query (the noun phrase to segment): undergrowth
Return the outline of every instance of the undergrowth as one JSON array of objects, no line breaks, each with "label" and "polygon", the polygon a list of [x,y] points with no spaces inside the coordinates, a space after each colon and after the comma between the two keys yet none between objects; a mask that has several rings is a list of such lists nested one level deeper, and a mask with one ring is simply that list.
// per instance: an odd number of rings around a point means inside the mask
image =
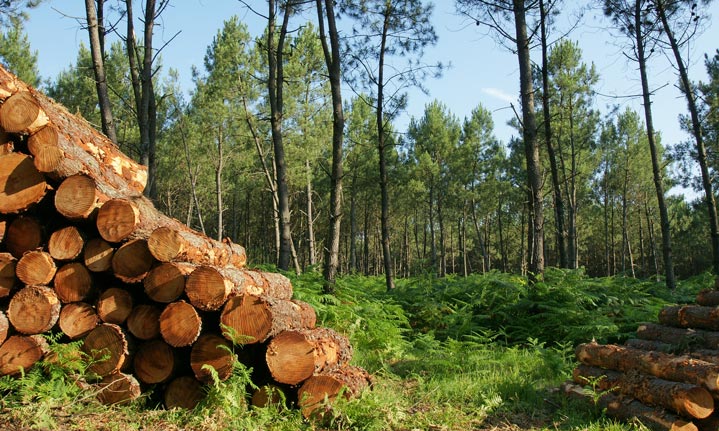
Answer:
[{"label": "undergrowth", "polygon": [[669,303],[691,303],[699,289],[714,285],[708,273],[683,282],[671,293],[659,282],[624,278],[588,278],[580,271],[548,270],[543,282],[530,287],[524,278],[495,272],[467,277],[426,277],[398,280],[396,289],[387,293],[383,277],[345,276],[337,281],[337,295],[321,295],[322,278],[320,273],[310,272],[298,277],[291,275],[296,298],[309,302],[317,311],[318,325],[333,328],[349,336],[355,352],[352,364],[362,366],[375,376],[373,388],[354,400],[340,400],[322,421],[306,421],[298,411],[279,404],[257,409],[247,403],[250,370],[238,362],[230,379],[207,386],[208,397],[193,411],[163,410],[150,387],[140,400],[126,406],[105,407],[95,401],[93,391],[79,383],[87,365],[78,354],[78,343],[62,344],[49,339],[53,354],[19,378],[0,377],[0,429],[85,430],[386,430],[402,431],[417,430],[642,430],[641,426],[618,424],[604,418],[598,409],[559,396],[556,387],[568,378],[574,365],[573,346],[594,339],[600,342],[620,342],[631,336],[640,322],[655,321],[658,310]]}]

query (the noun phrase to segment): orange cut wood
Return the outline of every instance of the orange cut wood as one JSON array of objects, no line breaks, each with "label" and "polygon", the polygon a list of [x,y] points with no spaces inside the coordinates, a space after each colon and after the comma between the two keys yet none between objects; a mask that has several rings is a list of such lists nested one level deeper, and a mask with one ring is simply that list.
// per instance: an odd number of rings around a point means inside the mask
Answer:
[{"label": "orange cut wood", "polygon": [[7,338],[7,337],[9,329],[9,321],[4,312],[0,310],[0,346]]},{"label": "orange cut wood", "polygon": [[246,251],[242,246],[233,243],[228,239],[217,241],[195,231],[174,219],[166,220],[161,220],[157,217],[153,217],[149,208],[140,207],[143,230],[148,230],[154,225],[155,227],[148,232],[148,242],[151,252],[159,260],[164,262],[175,261],[189,262],[198,265],[206,265],[224,267],[229,265],[239,268],[244,267],[247,261]]},{"label": "orange cut wood", "polygon": [[185,290],[187,275],[191,273],[196,267],[192,264],[181,262],[164,262],[152,269],[143,280],[144,288],[147,295],[154,301],[164,303],[169,303],[175,301],[182,295]]},{"label": "orange cut wood", "polygon": [[47,351],[47,342],[40,336],[23,336],[15,335],[8,338],[0,347],[0,376],[17,374],[27,370],[46,355]]},{"label": "orange cut wood", "polygon": [[170,379],[175,369],[175,352],[173,348],[163,341],[158,339],[143,343],[138,349],[133,358],[133,367],[135,375],[141,382],[149,384],[155,384],[164,382]]},{"label": "orange cut wood", "polygon": [[131,295],[127,290],[119,288],[109,288],[101,293],[96,304],[96,310],[98,315],[103,322],[120,325],[124,323],[131,312],[133,307],[133,301]]},{"label": "orange cut wood", "polygon": [[202,327],[202,321],[194,307],[186,302],[181,300],[167,305],[160,316],[160,331],[163,339],[170,345],[174,347],[181,347],[188,346],[194,343],[200,335]]},{"label": "orange cut wood", "polygon": [[8,317],[12,325],[18,332],[29,335],[39,334],[50,330],[55,324],[59,317],[61,305],[59,300],[53,290],[47,287],[41,286],[29,286],[18,291],[11,299],[7,311]]},{"label": "orange cut wood", "polygon": [[18,261],[16,265],[16,275],[25,285],[47,285],[52,281],[57,269],[54,261],[49,253],[38,250],[24,253]]},{"label": "orange cut wood", "polygon": [[100,402],[107,405],[125,404],[137,398],[141,395],[141,386],[135,377],[130,374],[126,374],[121,372],[117,372],[106,376],[102,380],[98,385],[98,390],[97,397]]},{"label": "orange cut wood", "polygon": [[89,304],[82,302],[74,302],[63,306],[60,312],[58,324],[63,333],[67,335],[72,340],[78,339],[83,337],[98,326],[101,322],[94,308]]},{"label": "orange cut wood", "polygon": [[88,371],[96,374],[102,377],[119,372],[128,359],[129,354],[127,341],[122,329],[118,326],[113,324],[103,323],[94,328],[85,338],[82,347],[83,352],[89,356],[90,360]]},{"label": "orange cut wood", "polygon": [[83,301],[88,298],[93,288],[93,281],[91,275],[84,265],[78,262],[72,262],[61,266],[57,271],[53,283],[54,289],[59,299],[64,303]]},{"label": "orange cut wood", "polygon": [[22,91],[14,94],[5,100],[0,106],[0,127],[8,133],[31,134],[46,126],[49,122],[49,118],[29,91]]},{"label": "orange cut wood", "polygon": [[115,198],[107,201],[103,203],[98,212],[96,223],[99,232],[102,238],[111,243],[116,243],[124,240],[131,236],[136,229],[140,220],[140,215],[138,207],[127,199]]},{"label": "orange cut wood", "polygon": [[38,171],[46,173],[53,172],[60,164],[64,154],[58,145],[59,137],[56,127],[52,125],[48,125],[28,137],[27,142],[28,149],[33,156],[33,161]]},{"label": "orange cut wood", "polygon": [[160,337],[160,320],[161,310],[157,307],[147,304],[143,304],[134,307],[128,317],[126,322],[128,331],[134,336],[140,340],[149,340]]},{"label": "orange cut wood", "polygon": [[193,345],[190,356],[190,364],[195,376],[199,381],[207,383],[212,382],[212,374],[206,367],[212,367],[216,372],[217,377],[221,382],[227,379],[231,376],[233,369],[233,364],[236,358],[231,345],[228,341],[218,335],[212,334],[203,334]]},{"label": "orange cut wood", "polygon": [[205,396],[205,393],[202,388],[202,384],[195,378],[191,376],[181,376],[172,380],[167,386],[164,392],[164,400],[165,408],[169,410],[176,408],[190,409],[194,409]]},{"label": "orange cut wood", "polygon": [[25,252],[37,249],[42,245],[43,239],[43,228],[39,221],[34,217],[22,215],[14,219],[9,223],[5,237],[5,242],[7,251],[17,258],[21,258]]},{"label": "orange cut wood", "polygon": [[84,241],[83,236],[77,227],[73,226],[66,226],[66,227],[56,230],[51,234],[48,243],[48,251],[54,259],[62,261],[67,261],[76,259],[82,252],[84,245]]},{"label": "orange cut wood", "polygon": [[142,281],[151,269],[154,263],[154,259],[147,248],[147,241],[140,239],[135,239],[125,243],[119,248],[115,252],[112,258],[112,269],[115,277],[126,283],[137,283]]},{"label": "orange cut wood", "polygon": [[9,296],[17,283],[16,268],[17,259],[9,253],[0,253],[0,299]]},{"label": "orange cut wood", "polygon": [[335,368],[319,374],[313,375],[304,382],[298,391],[298,403],[304,416],[308,418],[318,413],[324,414],[325,410],[318,410],[324,407],[330,407],[340,393],[343,393],[346,399],[358,396],[362,391],[371,385],[371,378],[368,372],[360,367],[348,366]]},{"label": "orange cut wood", "polygon": [[0,155],[0,214],[15,214],[26,210],[31,206],[39,202],[44,197],[48,187],[44,177],[37,169],[34,165],[31,157],[20,153],[8,153],[10,154]]},{"label": "orange cut wood", "polygon": [[62,182],[55,193],[54,204],[57,211],[65,217],[71,220],[80,220],[87,219],[94,215],[99,206],[99,198],[96,181],[92,178],[82,174],[78,174],[65,178]]},{"label": "orange cut wood", "polygon": [[115,250],[108,242],[100,238],[92,238],[86,244],[83,253],[83,261],[88,270],[95,272],[102,272],[110,270],[112,265],[112,260]]}]

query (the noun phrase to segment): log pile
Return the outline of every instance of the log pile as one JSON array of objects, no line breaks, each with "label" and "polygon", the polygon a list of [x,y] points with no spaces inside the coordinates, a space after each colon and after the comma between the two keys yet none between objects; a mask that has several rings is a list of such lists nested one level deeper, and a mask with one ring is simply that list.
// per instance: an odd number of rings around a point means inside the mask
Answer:
[{"label": "log pile", "polygon": [[229,379],[237,360],[253,368],[254,383],[262,389],[251,398],[260,405],[271,401],[272,387],[285,389],[307,416],[337,394],[354,395],[370,384],[368,372],[349,365],[353,350],[346,337],[330,329],[315,327],[316,314],[310,305],[294,299],[291,282],[283,275],[248,269],[244,248],[228,240],[216,241],[159,212],[142,194],[147,178],[146,168],[122,154],[112,142],[85,122],[0,67],[0,375],[18,375],[48,354],[44,334],[60,331],[64,341],[82,340],[82,351],[91,361],[88,378],[94,380],[100,401],[110,404],[130,401],[150,387],[163,394],[165,406],[192,408],[204,397],[203,385],[215,379]]},{"label": "log pile", "polygon": [[580,364],[574,369],[572,381],[564,384],[563,389],[568,396],[589,399],[596,398],[600,406],[611,416],[621,420],[638,419],[652,430],[688,430],[719,431],[719,339],[719,277],[717,285],[698,294],[694,304],[670,306],[662,309],[659,314],[657,323],[648,323],[638,326],[635,338],[627,340],[624,345],[601,345],[594,342],[578,345],[575,351],[576,357]]}]

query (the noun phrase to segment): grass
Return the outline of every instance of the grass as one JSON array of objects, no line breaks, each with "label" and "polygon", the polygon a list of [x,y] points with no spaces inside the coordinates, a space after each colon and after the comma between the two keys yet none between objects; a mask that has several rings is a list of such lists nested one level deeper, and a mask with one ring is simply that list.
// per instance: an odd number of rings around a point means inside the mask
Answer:
[{"label": "grass", "polygon": [[682,282],[676,292],[668,292],[659,283],[620,278],[590,279],[577,271],[549,270],[544,283],[530,288],[521,277],[497,273],[465,278],[420,278],[398,281],[396,291],[385,292],[383,278],[348,276],[338,280],[337,296],[321,295],[321,276],[315,272],[292,278],[296,297],[312,304],[318,313],[318,325],[332,327],[349,336],[355,351],[353,363],[370,371],[374,377],[373,389],[350,401],[339,401],[322,421],[305,421],[297,410],[277,405],[257,409],[247,405],[248,369],[238,363],[231,379],[209,386],[207,399],[193,411],[163,410],[151,390],[139,400],[127,406],[105,407],[94,401],[93,392],[76,384],[86,365],[76,359],[77,345],[51,343],[55,359],[32,368],[22,379],[0,377],[0,429],[83,430],[355,430],[432,431],[467,430],[644,430],[641,426],[616,423],[603,417],[599,409],[567,399],[556,392],[559,384],[568,378],[574,365],[573,346],[594,338],[601,342],[616,342],[626,340],[641,321],[655,321],[658,309],[669,303],[691,302],[700,288],[713,285],[709,274]]}]

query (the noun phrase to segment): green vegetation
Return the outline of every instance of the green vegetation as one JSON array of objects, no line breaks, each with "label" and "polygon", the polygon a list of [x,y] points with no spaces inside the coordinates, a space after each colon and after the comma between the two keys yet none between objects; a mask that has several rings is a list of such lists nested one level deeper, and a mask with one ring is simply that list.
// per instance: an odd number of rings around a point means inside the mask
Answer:
[{"label": "green vegetation", "polygon": [[415,278],[398,280],[396,290],[387,293],[383,277],[346,276],[338,279],[337,296],[321,295],[322,275],[313,271],[292,279],[297,297],[312,304],[317,309],[319,325],[331,327],[349,335],[355,351],[353,363],[369,370],[374,376],[373,388],[358,399],[338,402],[322,422],[306,422],[297,410],[276,406],[253,408],[246,403],[249,370],[239,363],[231,379],[208,386],[208,398],[193,411],[163,411],[152,391],[131,406],[105,407],[95,401],[91,390],[76,383],[85,366],[77,358],[77,344],[51,343],[55,358],[31,369],[22,379],[4,377],[0,381],[2,399],[0,425],[3,429],[160,430],[173,429],[200,430],[460,430],[483,429],[514,430],[640,430],[605,419],[600,410],[566,399],[555,391],[559,384],[568,378],[574,365],[573,345],[596,338],[600,342],[622,342],[643,321],[656,321],[656,312],[667,303],[692,301],[697,292],[713,282],[708,273],[683,282],[671,293],[660,283],[619,277],[588,278],[580,271],[551,269],[542,283],[530,288],[524,278],[496,272],[464,278]]}]

